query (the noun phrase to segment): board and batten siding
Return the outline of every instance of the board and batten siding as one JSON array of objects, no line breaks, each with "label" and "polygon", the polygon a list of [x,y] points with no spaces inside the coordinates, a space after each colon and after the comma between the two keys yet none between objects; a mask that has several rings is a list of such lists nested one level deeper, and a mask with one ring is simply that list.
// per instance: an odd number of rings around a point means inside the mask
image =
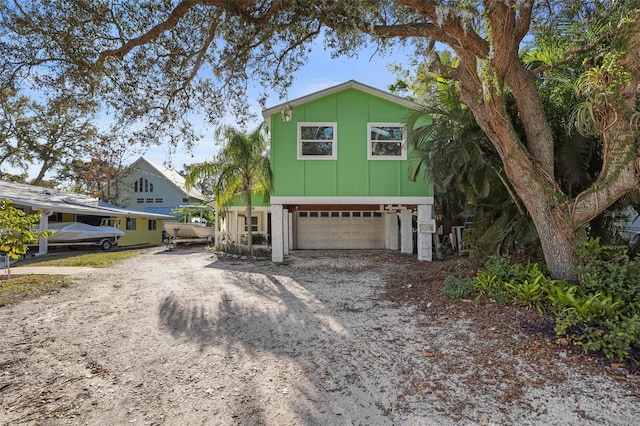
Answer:
[{"label": "board and batten siding", "polygon": [[[420,177],[415,183],[408,180],[408,160],[368,160],[367,155],[367,122],[404,122],[412,111],[406,107],[355,89],[350,88],[294,107],[289,121],[284,121],[280,114],[272,114],[271,121],[272,144],[271,149],[271,166],[274,171],[273,196],[433,196],[433,186]],[[299,122],[337,122],[337,160],[297,160],[297,126]]]}]

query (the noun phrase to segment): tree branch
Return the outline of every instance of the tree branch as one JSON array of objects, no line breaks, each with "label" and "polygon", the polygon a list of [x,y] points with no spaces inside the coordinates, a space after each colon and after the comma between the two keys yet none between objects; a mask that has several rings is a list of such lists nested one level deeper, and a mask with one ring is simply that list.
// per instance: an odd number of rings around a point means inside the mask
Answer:
[{"label": "tree branch", "polygon": [[530,71],[534,74],[540,74],[554,69],[569,63],[571,62],[581,55],[588,52],[593,50],[594,47],[602,41],[599,39],[589,44],[580,49],[570,51],[568,55],[565,59],[561,60],[549,65],[543,65],[535,68]]},{"label": "tree branch", "polygon": [[184,91],[197,75],[200,69],[203,60],[209,47],[215,38],[215,34],[221,19],[216,19],[211,24],[205,40],[202,46],[197,51],[196,57],[190,73],[180,86],[174,90],[169,98],[166,108],[168,108],[169,104],[179,91]]},{"label": "tree branch", "polygon": [[201,3],[199,0],[182,0],[173,10],[169,15],[166,20],[154,26],[150,30],[138,37],[132,39],[115,49],[109,49],[101,52],[96,62],[97,66],[102,66],[107,57],[111,57],[122,58],[134,48],[148,43],[156,38],[162,33],[176,27],[182,17],[193,7]]},{"label": "tree branch", "polygon": [[460,16],[450,13],[444,16],[439,16],[442,12],[438,10],[443,7],[442,2],[431,0],[393,0],[396,2],[414,10],[419,14],[429,19],[432,22],[424,24],[434,27],[434,29],[430,29],[428,33],[422,34],[423,37],[429,37],[435,40],[446,44],[455,49],[464,49],[469,51],[479,58],[486,59],[489,53],[490,49],[489,43],[477,34],[475,30],[463,22]]},{"label": "tree branch", "polygon": [[515,27],[515,36],[519,44],[529,31],[531,22],[533,7],[535,0],[525,0],[518,10]]},{"label": "tree branch", "polygon": [[[603,158],[612,160],[604,162],[602,170],[597,179],[590,188],[578,195],[574,200],[571,211],[571,218],[576,226],[588,222],[599,215],[619,198],[640,188],[640,177],[638,171],[639,137],[637,127],[632,123],[633,113],[637,113],[637,90],[640,83],[640,41],[640,32],[634,31],[628,42],[629,48],[620,62],[630,73],[631,77],[629,81],[620,91],[620,102],[616,107],[621,109],[613,112],[619,120],[605,131],[603,138],[609,142],[604,145]],[[629,23],[627,29],[636,28],[640,25],[640,16],[633,23]]]}]

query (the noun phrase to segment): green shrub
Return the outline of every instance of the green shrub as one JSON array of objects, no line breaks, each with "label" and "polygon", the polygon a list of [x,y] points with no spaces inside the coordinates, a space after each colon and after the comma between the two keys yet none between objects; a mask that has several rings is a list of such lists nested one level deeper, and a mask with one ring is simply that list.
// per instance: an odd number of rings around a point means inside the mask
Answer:
[{"label": "green shrub", "polygon": [[477,273],[474,282],[474,288],[477,292],[478,298],[485,296],[489,296],[493,293],[499,290],[503,285],[503,283],[498,276],[486,270],[482,270]]},{"label": "green shrub", "polygon": [[558,315],[565,310],[575,304],[576,295],[579,291],[579,287],[576,285],[572,285],[565,281],[554,281],[545,287],[544,294],[545,299],[547,302],[548,311],[556,315]]},{"label": "green shrub", "polygon": [[478,273],[474,285],[479,297],[486,295],[502,303],[519,303],[533,308],[542,314],[545,310],[544,305],[545,301],[544,295],[552,281],[538,263],[516,264],[509,263],[509,258],[502,256],[493,256],[488,258],[484,269]]},{"label": "green shrub", "polygon": [[264,234],[258,233],[252,233],[252,244],[255,245],[265,245],[268,243],[267,238]]},{"label": "green shrub", "polygon": [[486,261],[484,266],[484,270],[491,275],[495,276],[497,280],[504,282],[508,282],[514,279],[519,279],[522,275],[521,265],[516,263],[511,263],[509,256],[489,256]]},{"label": "green shrub", "polygon": [[447,276],[444,282],[443,293],[446,295],[455,299],[461,299],[469,297],[473,293],[474,289],[474,279],[470,277],[464,277],[462,278],[454,276]]},{"label": "green shrub", "polygon": [[[474,290],[479,297],[486,296],[502,303],[516,303],[531,307],[541,313],[552,313],[555,318],[555,331],[558,336],[566,337],[571,343],[582,347],[584,351],[598,353],[612,360],[630,360],[630,353],[640,348],[640,259],[630,261],[623,249],[616,247],[601,247],[597,238],[580,243],[578,254],[584,264],[576,269],[580,284],[576,284],[550,279],[543,267],[535,263],[511,264],[508,258],[494,256],[487,259],[484,269],[479,271],[474,281]],[[630,361],[635,364],[637,360]]]},{"label": "green shrub", "polygon": [[586,264],[576,269],[581,284],[584,289],[589,292],[597,292],[604,291],[611,294],[615,297],[624,301],[630,303],[640,300],[640,259],[630,261],[626,255],[618,251],[611,258],[607,259],[600,258],[591,260]]},{"label": "green shrub", "polygon": [[614,319],[605,320],[600,326],[586,326],[580,337],[576,342],[578,345],[582,346],[585,352],[593,352],[602,353],[606,358],[618,361],[623,361],[628,359],[632,348],[640,346],[640,318],[637,313],[630,316],[617,317]]},{"label": "green shrub", "polygon": [[543,288],[540,283],[543,276],[541,275],[532,280],[526,280],[521,282],[513,281],[505,283],[505,287],[512,296],[515,301],[521,304],[531,306],[541,313],[543,312],[542,299]]}]

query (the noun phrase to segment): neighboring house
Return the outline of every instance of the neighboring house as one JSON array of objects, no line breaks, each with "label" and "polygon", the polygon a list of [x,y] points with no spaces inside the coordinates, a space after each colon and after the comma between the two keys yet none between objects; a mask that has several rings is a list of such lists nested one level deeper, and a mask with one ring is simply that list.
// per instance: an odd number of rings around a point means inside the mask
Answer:
[{"label": "neighboring house", "polygon": [[[224,242],[247,244],[248,232],[246,216],[246,207],[243,202],[243,196],[239,196],[236,202],[229,206],[224,207],[224,212],[216,212],[216,217],[219,217],[220,223],[221,235],[216,235],[216,242],[222,237]],[[264,237],[263,240],[269,242],[271,232],[270,213],[271,209],[269,205],[265,204],[262,197],[254,194],[252,196],[252,208],[251,229],[253,234],[260,234]],[[214,203],[211,203],[212,208]]]},{"label": "neighboring house", "polygon": [[122,179],[121,194],[118,204],[129,209],[162,214],[171,214],[172,210],[182,205],[205,202],[205,196],[194,188],[186,189],[185,180],[179,173],[141,157],[129,166]]},{"label": "neighboring house", "polygon": [[435,222],[432,218],[433,184],[420,180],[413,182],[408,179],[408,159],[411,153],[407,143],[403,123],[410,114],[421,107],[417,104],[353,80],[264,110],[263,115],[270,129],[270,152],[273,175],[273,189],[270,200],[272,261],[281,262],[290,249],[399,249],[405,253],[413,253],[412,217],[417,212],[417,253],[420,260],[432,260],[432,235],[435,231]]},{"label": "neighboring house", "polygon": [[[162,221],[176,219],[172,216],[124,209],[84,195],[31,185],[19,184],[0,180],[0,200],[8,199],[12,201],[14,207],[19,208],[29,214],[36,212],[41,214],[40,229],[47,230],[50,222],[81,222],[96,226],[103,223],[115,226],[126,233],[118,241],[118,246],[128,246],[146,244],[162,244]],[[39,254],[45,254],[47,250],[47,240],[41,237],[39,247]]]}]

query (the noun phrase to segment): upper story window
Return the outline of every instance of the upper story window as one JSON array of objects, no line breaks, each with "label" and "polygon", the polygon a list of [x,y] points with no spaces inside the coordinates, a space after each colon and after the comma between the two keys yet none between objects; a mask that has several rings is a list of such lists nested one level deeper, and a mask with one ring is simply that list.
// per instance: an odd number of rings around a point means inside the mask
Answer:
[{"label": "upper story window", "polygon": [[405,137],[405,129],[403,125],[399,123],[368,123],[368,159],[373,160],[382,160],[386,159],[397,160],[403,160],[407,158],[407,151]]},{"label": "upper story window", "polygon": [[153,192],[153,184],[150,182],[145,178],[142,177],[140,178],[134,182],[134,192]]},{"label": "upper story window", "polygon": [[327,159],[331,160],[337,158],[337,123],[333,122],[303,122],[298,124],[298,143],[297,148],[298,152],[297,159]]}]

